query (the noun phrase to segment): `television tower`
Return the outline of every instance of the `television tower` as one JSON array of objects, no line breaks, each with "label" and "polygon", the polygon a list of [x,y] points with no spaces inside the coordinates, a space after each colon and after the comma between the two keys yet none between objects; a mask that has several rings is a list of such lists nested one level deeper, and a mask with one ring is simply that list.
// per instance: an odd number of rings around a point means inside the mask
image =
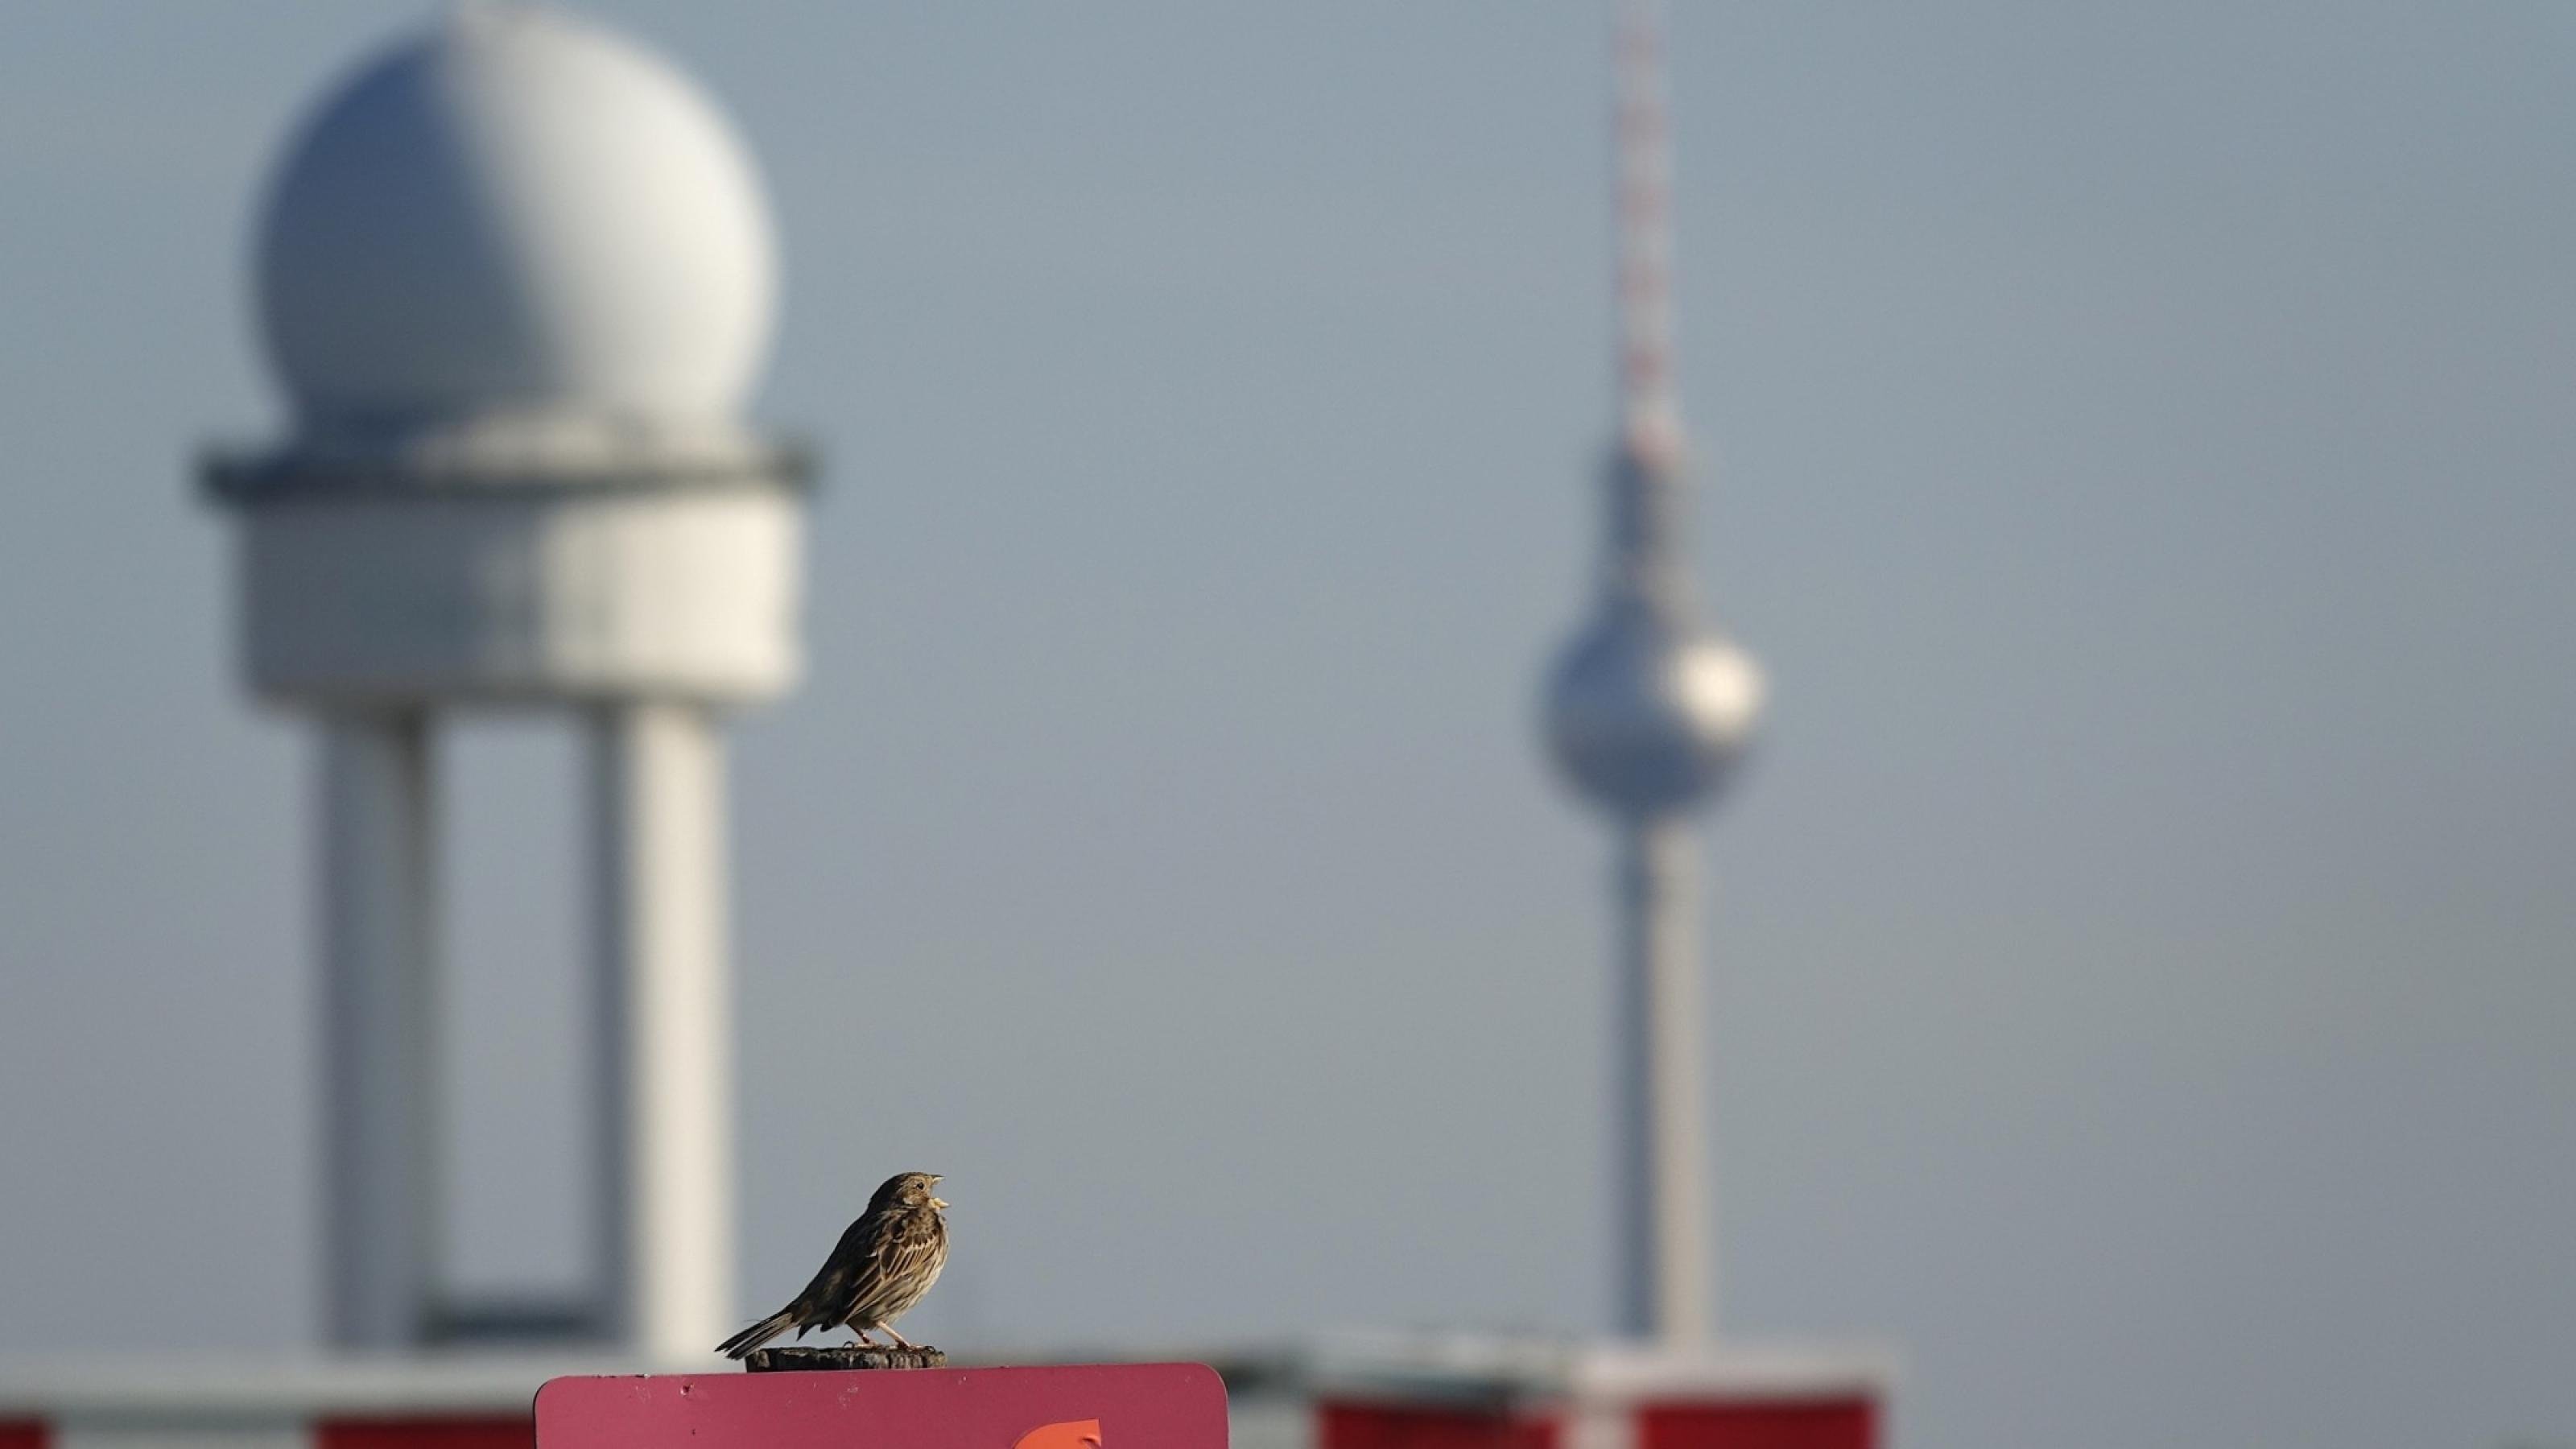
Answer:
[{"label": "television tower", "polygon": [[1681,1345],[1714,1333],[1714,1269],[1701,1066],[1700,951],[1694,911],[1698,857],[1688,816],[1709,802],[1748,742],[1762,703],[1763,679],[1751,658],[1702,621],[1684,550],[1687,450],[1673,383],[1668,142],[1657,0],[1620,0],[1615,33],[1618,431],[1605,468],[1608,526],[1595,615],[1562,653],[1546,688],[1546,734],[1556,765],[1613,820],[1619,841],[1614,898],[1619,919],[1614,1047],[1618,1201],[1616,1326],[1624,1333]]}]

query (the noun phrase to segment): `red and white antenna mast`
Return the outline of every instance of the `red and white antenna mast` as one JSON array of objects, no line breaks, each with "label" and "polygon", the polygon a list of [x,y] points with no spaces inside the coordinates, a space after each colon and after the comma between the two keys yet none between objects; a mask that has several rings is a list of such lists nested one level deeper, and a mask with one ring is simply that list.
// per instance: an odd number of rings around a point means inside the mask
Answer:
[{"label": "red and white antenna mast", "polygon": [[1660,0],[1620,0],[1616,24],[1615,205],[1617,236],[1618,355],[1622,445],[1650,466],[1677,467],[1683,441],[1674,384],[1671,279],[1671,157],[1664,83]]}]

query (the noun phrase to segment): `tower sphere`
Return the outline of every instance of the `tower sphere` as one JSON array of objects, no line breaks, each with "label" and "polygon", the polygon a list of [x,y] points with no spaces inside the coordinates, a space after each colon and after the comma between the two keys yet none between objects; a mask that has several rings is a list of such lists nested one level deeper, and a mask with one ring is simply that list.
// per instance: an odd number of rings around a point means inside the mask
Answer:
[{"label": "tower sphere", "polygon": [[1710,798],[1752,739],[1763,701],[1764,681],[1752,657],[1721,636],[1660,620],[1644,609],[1615,609],[1578,636],[1559,660],[1546,698],[1548,742],[1560,766],[1588,796],[1618,815],[1644,817],[1680,813]]},{"label": "tower sphere", "polygon": [[411,428],[484,415],[561,416],[645,425],[719,421],[738,410],[756,378],[772,331],[777,263],[770,217],[753,161],[711,99],[671,64],[622,37],[543,6],[468,0],[435,25],[379,54],[323,101],[294,142],[267,198],[256,245],[259,311],[269,356],[309,432]]}]

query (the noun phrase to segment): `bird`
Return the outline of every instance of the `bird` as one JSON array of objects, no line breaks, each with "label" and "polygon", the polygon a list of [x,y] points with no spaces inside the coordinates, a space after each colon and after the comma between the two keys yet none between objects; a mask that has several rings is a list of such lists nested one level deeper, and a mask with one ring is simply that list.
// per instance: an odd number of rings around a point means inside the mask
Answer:
[{"label": "bird", "polygon": [[806,1288],[787,1306],[725,1340],[716,1350],[738,1360],[792,1327],[800,1338],[808,1331],[848,1326],[862,1345],[875,1346],[871,1331],[882,1331],[900,1347],[913,1348],[891,1325],[924,1297],[943,1271],[949,1239],[942,1211],[949,1205],[931,1192],[943,1175],[904,1171],[886,1180],[872,1195],[863,1213],[850,1224]]}]

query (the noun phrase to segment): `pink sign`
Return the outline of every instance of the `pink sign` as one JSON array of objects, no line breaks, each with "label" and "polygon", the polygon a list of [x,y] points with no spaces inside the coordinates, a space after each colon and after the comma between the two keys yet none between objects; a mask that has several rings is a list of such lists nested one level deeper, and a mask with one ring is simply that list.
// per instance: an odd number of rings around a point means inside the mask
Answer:
[{"label": "pink sign", "polygon": [[1227,1449],[1225,1389],[1213,1370],[1195,1363],[976,1369],[939,1369],[556,1378],[542,1386],[535,1403],[537,1449]]}]

